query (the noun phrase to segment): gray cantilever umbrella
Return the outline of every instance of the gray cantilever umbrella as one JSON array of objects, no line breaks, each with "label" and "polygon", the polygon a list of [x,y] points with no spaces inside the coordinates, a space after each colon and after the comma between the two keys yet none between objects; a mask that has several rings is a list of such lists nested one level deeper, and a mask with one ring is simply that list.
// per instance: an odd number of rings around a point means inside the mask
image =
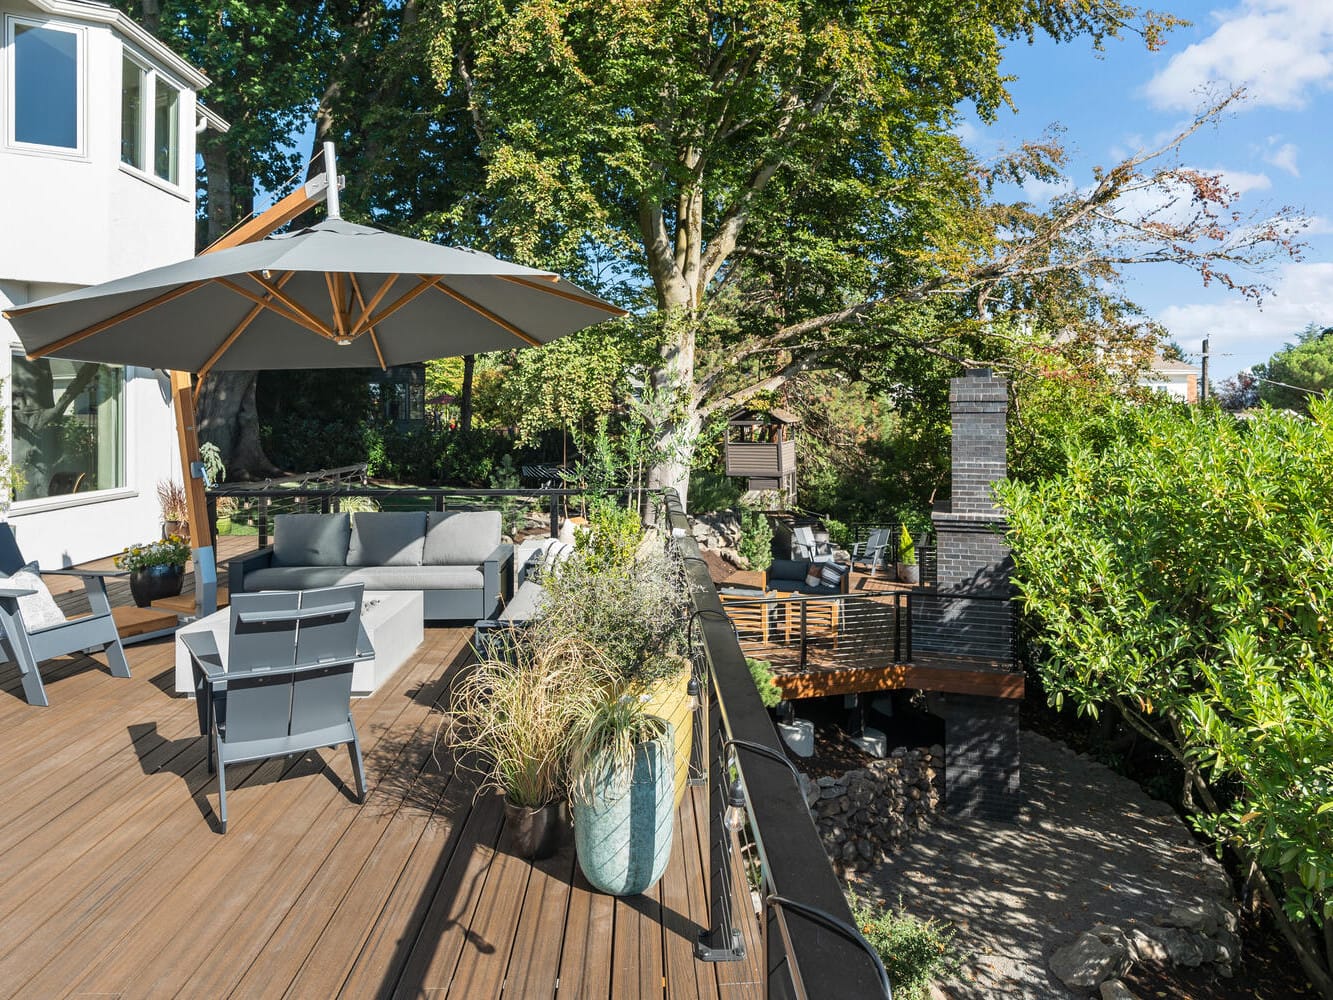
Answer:
[{"label": "gray cantilever umbrella", "polygon": [[[334,218],[298,231],[232,247],[5,311],[29,355],[170,369],[191,522],[198,526],[204,519],[190,374],[201,377],[212,371],[378,367],[541,344],[624,312],[552,273],[503,262],[487,254],[421,242]],[[215,580],[212,546],[196,532],[196,586],[201,613],[212,611]]]},{"label": "gray cantilever umbrella", "polygon": [[541,344],[624,312],[552,273],[505,262],[484,253],[435,245],[335,219],[310,227],[63,294],[5,312],[29,355],[161,368],[203,375],[211,371],[238,370],[381,367],[435,358]]}]

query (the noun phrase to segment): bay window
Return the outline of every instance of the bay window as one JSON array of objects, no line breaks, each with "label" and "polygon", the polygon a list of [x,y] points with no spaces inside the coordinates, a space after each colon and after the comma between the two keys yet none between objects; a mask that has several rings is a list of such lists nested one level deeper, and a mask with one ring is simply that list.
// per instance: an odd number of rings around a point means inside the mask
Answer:
[{"label": "bay window", "polygon": [[155,70],[141,63],[127,51],[122,56],[121,91],[121,162],[156,177],[174,186],[179,185],[180,111],[180,91]]},{"label": "bay window", "polygon": [[29,146],[78,154],[83,150],[84,88],[84,31],[79,27],[8,17],[5,23],[5,41],[8,52],[8,143],[17,146]]}]

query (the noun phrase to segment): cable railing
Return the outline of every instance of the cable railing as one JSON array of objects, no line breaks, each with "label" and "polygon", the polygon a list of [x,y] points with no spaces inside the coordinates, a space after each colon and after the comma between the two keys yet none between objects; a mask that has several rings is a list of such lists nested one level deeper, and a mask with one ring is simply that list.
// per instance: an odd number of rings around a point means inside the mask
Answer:
[{"label": "cable railing", "polygon": [[694,541],[678,498],[669,491],[665,500],[672,540],[684,557],[692,608],[691,627],[698,635],[695,686],[703,695],[695,718],[701,755],[695,762],[694,780],[708,783],[709,794],[710,882],[710,926],[701,934],[695,957],[710,962],[745,958],[743,926],[754,919],[760,922],[767,998],[870,998],[889,995],[883,968],[873,950],[855,928],[850,909],[809,812],[804,794],[751,678],[742,649]]},{"label": "cable railing", "polygon": [[905,662],[912,658],[912,637],[911,594],[906,592],[823,595],[796,594],[752,597],[733,594],[721,594],[722,605],[736,629],[740,645],[749,658],[768,661],[774,669],[794,671],[860,665],[868,661]]}]

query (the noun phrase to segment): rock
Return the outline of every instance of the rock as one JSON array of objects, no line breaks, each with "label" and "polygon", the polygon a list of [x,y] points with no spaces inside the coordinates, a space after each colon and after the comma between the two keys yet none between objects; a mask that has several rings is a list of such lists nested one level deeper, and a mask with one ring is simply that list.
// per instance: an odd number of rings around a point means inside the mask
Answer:
[{"label": "rock", "polygon": [[1216,909],[1221,909],[1214,904],[1209,903],[1196,905],[1173,907],[1161,922],[1167,926],[1180,928],[1205,934],[1211,934],[1220,925]]},{"label": "rock", "polygon": [[1103,1000],[1138,1000],[1137,996],[1119,979],[1111,979],[1100,984],[1100,995]]},{"label": "rock", "polygon": [[838,780],[830,776],[821,776],[816,780],[816,784],[822,789],[836,786],[838,784]]},{"label": "rock", "polygon": [[1199,935],[1178,927],[1144,926],[1141,930],[1165,949],[1169,962],[1195,968],[1205,960],[1205,952]]},{"label": "rock", "polygon": [[811,781],[806,775],[800,774],[800,787],[808,807],[813,807],[817,803],[821,801],[821,792],[817,785]]},{"label": "rock", "polygon": [[1121,942],[1114,942],[1109,944],[1096,934],[1090,931],[1082,934],[1071,944],[1058,949],[1051,955],[1048,963],[1052,972],[1070,988],[1093,988],[1109,978],[1117,977],[1127,970],[1127,949]]},{"label": "rock", "polygon": [[1163,945],[1140,928],[1136,926],[1129,928],[1126,932],[1130,956],[1132,960],[1138,963],[1164,965],[1168,962],[1168,955]]}]

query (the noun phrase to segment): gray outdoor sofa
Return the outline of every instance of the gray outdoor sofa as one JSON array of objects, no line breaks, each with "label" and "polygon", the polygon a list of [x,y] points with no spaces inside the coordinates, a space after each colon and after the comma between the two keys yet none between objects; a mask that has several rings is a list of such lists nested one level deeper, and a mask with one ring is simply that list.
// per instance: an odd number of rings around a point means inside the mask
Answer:
[{"label": "gray outdoor sofa", "polygon": [[230,562],[230,587],[233,594],[266,590],[292,590],[360,583],[368,590],[420,590],[423,594],[423,619],[476,621],[495,617],[508,593],[513,546],[501,541],[501,517],[498,511],[452,511],[448,512],[388,512],[278,515],[274,520],[274,545]]}]

